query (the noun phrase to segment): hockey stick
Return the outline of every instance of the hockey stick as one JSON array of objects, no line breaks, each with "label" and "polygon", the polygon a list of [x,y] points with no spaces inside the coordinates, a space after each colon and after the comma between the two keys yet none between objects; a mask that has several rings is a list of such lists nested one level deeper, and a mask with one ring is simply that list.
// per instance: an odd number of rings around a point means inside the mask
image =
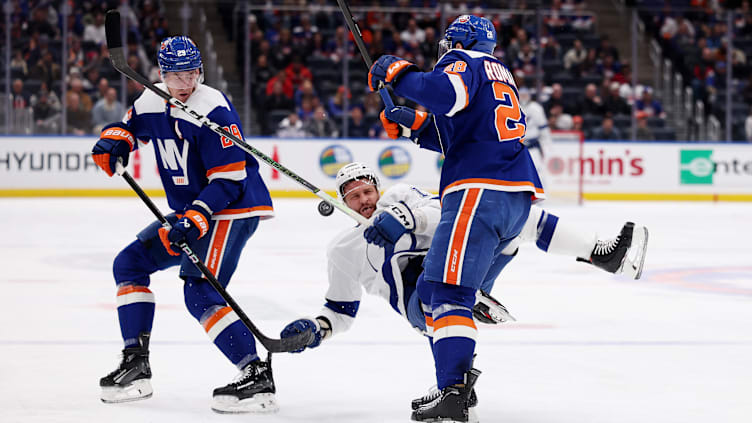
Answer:
[{"label": "hockey stick", "polygon": [[[360,30],[357,24],[354,20],[353,16],[345,0],[337,0],[338,5],[344,16],[347,25],[353,35],[353,38],[358,49],[369,70],[372,66],[373,62],[367,50]],[[378,89],[380,95],[386,107],[390,109],[394,108],[394,104],[388,91],[382,82],[380,82]]]},{"label": "hockey stick", "polygon": [[141,84],[174,106],[180,109],[216,133],[230,140],[239,148],[247,153],[252,155],[284,174],[324,201],[348,215],[359,223],[367,225],[369,221],[337,199],[331,196],[276,161],[250,145],[240,138],[187,106],[182,102],[156,86],[147,79],[128,66],[123,50],[120,28],[120,13],[116,10],[107,11],[105,25],[107,44],[111,61],[115,69],[129,78]]},{"label": "hockey stick", "polygon": [[[237,315],[241,321],[247,328],[259,341],[269,353],[288,352],[300,349],[308,345],[313,339],[313,332],[304,332],[294,336],[280,339],[273,339],[266,336],[257,328],[197,255],[185,241],[175,243],[194,264],[217,292]],[[117,173],[123,177],[133,190],[165,228],[170,229],[170,224],[160,211],[138,184],[123,167],[121,163],[117,163]]]}]

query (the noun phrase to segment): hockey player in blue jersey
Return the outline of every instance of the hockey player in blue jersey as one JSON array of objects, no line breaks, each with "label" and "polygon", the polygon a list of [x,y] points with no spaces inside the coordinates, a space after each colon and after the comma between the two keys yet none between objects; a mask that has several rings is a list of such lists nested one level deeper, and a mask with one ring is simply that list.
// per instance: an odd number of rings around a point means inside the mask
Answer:
[{"label": "hockey player in blue jersey", "polygon": [[[343,166],[338,172],[335,180],[337,196],[349,207],[373,222],[370,226],[357,225],[342,231],[327,245],[327,260],[328,286],[324,304],[317,316],[300,318],[287,325],[281,333],[282,337],[294,336],[311,329],[316,337],[305,348],[316,348],[325,340],[350,328],[358,312],[363,291],[381,297],[413,327],[431,340],[433,333],[432,308],[421,301],[421,296],[416,288],[422,271],[422,264],[441,218],[441,207],[437,197],[416,187],[404,184],[394,185],[381,194],[379,179],[375,171],[362,163],[355,162]],[[521,233],[502,250],[494,267],[487,273],[483,284],[485,291],[478,290],[472,312],[474,319],[479,322],[495,324],[512,319],[505,307],[488,294],[501,270],[515,256],[521,244],[534,242],[542,251],[579,258],[612,273],[622,272],[633,277],[640,277],[627,271],[629,267],[642,268],[646,244],[646,230],[626,225],[619,236],[612,240],[599,240],[596,234],[573,226],[537,206],[532,206]],[[438,397],[439,391],[431,390],[428,395],[414,400],[412,406],[416,409]],[[472,390],[468,405],[470,416],[478,399]]]},{"label": "hockey player in blue jersey", "polygon": [[420,72],[417,66],[403,59],[389,55],[381,56],[371,67],[367,78],[372,91],[384,84],[392,87],[395,93],[426,107],[431,113],[418,113],[398,108],[384,110],[385,118],[417,132],[412,136],[421,147],[445,154],[439,189],[442,203],[441,219],[424,264],[424,280],[417,286],[421,301],[430,305],[433,325],[433,345],[437,382],[441,396],[414,411],[411,418],[418,421],[450,420],[467,422],[469,397],[480,372],[472,367],[477,329],[472,317],[475,292],[481,288],[487,274],[504,259],[500,253],[520,232],[527,218],[533,200],[546,198],[530,154],[523,144],[526,126],[525,116],[519,104],[519,96],[511,72],[492,54],[496,44],[496,31],[489,19],[463,14],[451,24],[439,44],[439,60],[432,72]]},{"label": "hockey player in blue jersey", "polygon": [[[189,312],[203,327],[209,338],[242,373],[238,381],[214,390],[212,407],[215,411],[231,413],[276,410],[275,390],[270,363],[259,360],[253,337],[238,317],[186,256],[175,250],[172,244],[185,240],[225,287],[236,268],[243,247],[255,231],[260,220],[274,216],[269,191],[259,175],[256,160],[179,109],[175,108],[148,89],[133,104],[122,121],[107,125],[93,149],[93,159],[109,176],[113,175],[118,160],[126,166],[130,152],[147,143],[153,144],[159,172],[169,205],[174,212],[166,216],[172,227],[169,231],[156,222],[143,229],[134,241],[122,250],[114,260],[113,271],[117,289],[117,309],[124,346],[122,361],[117,369],[100,380],[103,401],[109,403],[138,400],[152,396],[149,356],[149,342],[155,306],[154,296],[149,287],[151,273],[180,265],[185,303]],[[157,55],[162,83],[156,85],[241,138],[242,132],[239,118],[233,106],[223,93],[203,84],[203,70],[200,52],[192,40],[182,35],[163,40]]]}]

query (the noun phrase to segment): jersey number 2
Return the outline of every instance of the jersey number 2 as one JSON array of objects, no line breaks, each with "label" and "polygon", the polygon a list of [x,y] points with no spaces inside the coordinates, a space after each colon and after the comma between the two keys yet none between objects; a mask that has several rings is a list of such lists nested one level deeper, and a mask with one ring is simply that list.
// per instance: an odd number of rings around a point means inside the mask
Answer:
[{"label": "jersey number 2", "polygon": [[493,85],[494,98],[501,103],[495,107],[495,127],[500,141],[504,141],[521,140],[525,134],[526,126],[522,119],[522,114],[518,100],[513,90],[509,85],[499,82],[494,82]]}]

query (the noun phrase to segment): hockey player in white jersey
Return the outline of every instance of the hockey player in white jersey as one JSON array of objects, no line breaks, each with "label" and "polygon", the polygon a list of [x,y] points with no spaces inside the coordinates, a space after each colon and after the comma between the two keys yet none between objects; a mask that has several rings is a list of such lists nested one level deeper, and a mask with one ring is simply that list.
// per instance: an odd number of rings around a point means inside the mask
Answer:
[{"label": "hockey player in white jersey", "polygon": [[526,117],[526,121],[527,125],[524,143],[528,148],[539,176],[543,185],[544,189],[548,189],[544,157],[550,152],[551,142],[551,133],[543,106],[533,99],[528,88],[522,86],[519,90],[520,103]]},{"label": "hockey player in white jersey", "polygon": [[[440,219],[440,206],[438,197],[410,185],[398,184],[379,195],[380,181],[375,172],[364,164],[355,162],[344,166],[338,173],[335,181],[338,196],[352,209],[368,219],[374,218],[370,226],[359,225],[344,230],[331,241],[327,248],[328,286],[324,306],[316,317],[301,318],[290,323],[281,332],[282,337],[292,336],[311,329],[315,336],[307,348],[317,348],[323,340],[350,329],[358,310],[363,289],[368,293],[382,297],[415,328],[430,338],[432,334],[432,323],[423,311],[431,309],[422,304],[416,291],[417,282],[422,272],[422,263]],[[492,270],[477,295],[473,315],[478,322],[495,324],[513,319],[504,306],[489,295],[495,280],[501,270],[516,254],[521,243],[533,242],[546,252],[571,256],[599,267],[611,273],[621,273],[634,278],[640,278],[647,241],[647,230],[627,221],[618,237],[607,241],[599,240],[596,235],[571,226],[537,206],[533,206],[520,235],[501,252],[509,259]],[[427,395],[413,401],[413,410],[439,396],[439,390],[433,390]],[[473,394],[471,408],[478,402]]]}]

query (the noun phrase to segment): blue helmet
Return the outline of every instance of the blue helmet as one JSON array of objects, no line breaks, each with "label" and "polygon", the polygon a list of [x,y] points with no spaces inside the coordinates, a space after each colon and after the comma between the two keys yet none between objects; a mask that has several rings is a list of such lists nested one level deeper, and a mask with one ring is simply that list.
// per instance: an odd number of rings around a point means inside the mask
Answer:
[{"label": "blue helmet", "polygon": [[450,49],[458,42],[462,43],[463,49],[477,51],[489,54],[493,54],[496,44],[496,31],[491,21],[485,18],[472,15],[461,15],[446,29],[444,38],[439,43],[439,58]]},{"label": "blue helmet", "polygon": [[162,77],[167,72],[179,72],[197,69],[201,69],[203,74],[201,54],[195,43],[187,36],[166,37],[161,43],[158,55],[158,63]]}]

